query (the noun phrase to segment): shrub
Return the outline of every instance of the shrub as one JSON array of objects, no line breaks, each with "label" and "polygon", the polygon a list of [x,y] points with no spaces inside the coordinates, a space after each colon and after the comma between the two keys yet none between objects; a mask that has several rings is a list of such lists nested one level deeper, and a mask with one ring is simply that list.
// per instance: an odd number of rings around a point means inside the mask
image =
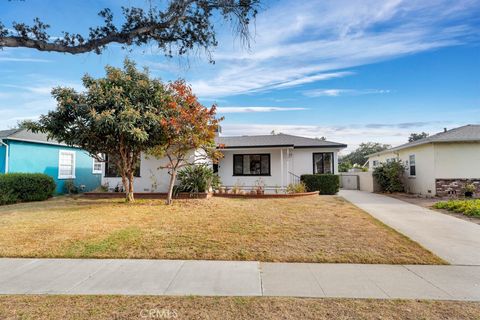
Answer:
[{"label": "shrub", "polygon": [[469,216],[480,216],[480,198],[475,200],[452,200],[439,202],[434,205],[435,208],[440,209],[444,209],[455,212],[462,213]]},{"label": "shrub", "polygon": [[44,174],[30,173],[10,173],[0,175],[0,204],[7,204],[19,202],[34,201],[40,201],[45,200],[54,195],[56,185],[52,177]]},{"label": "shrub", "polygon": [[404,192],[404,184],[402,180],[403,175],[405,170],[405,166],[403,165],[401,161],[390,161],[392,162],[382,163],[373,170],[373,176],[383,192]]},{"label": "shrub", "polygon": [[292,183],[287,186],[286,191],[286,192],[290,194],[293,193],[302,193],[306,192],[307,189],[304,183],[302,182],[298,182],[300,183]]},{"label": "shrub", "polygon": [[311,192],[314,191],[319,191],[320,194],[325,195],[332,195],[338,193],[340,184],[338,175],[330,174],[307,174],[301,176],[301,181],[305,184],[307,191]]},{"label": "shrub", "polygon": [[200,192],[209,192],[210,187],[215,188],[219,188],[220,182],[218,175],[213,172],[212,168],[206,165],[192,165],[185,168],[178,172],[179,186],[178,190],[185,192],[197,193]]},{"label": "shrub", "polygon": [[64,192],[67,194],[78,194],[79,192],[79,187],[75,185],[75,183],[73,179],[69,179],[65,181],[64,186]]}]

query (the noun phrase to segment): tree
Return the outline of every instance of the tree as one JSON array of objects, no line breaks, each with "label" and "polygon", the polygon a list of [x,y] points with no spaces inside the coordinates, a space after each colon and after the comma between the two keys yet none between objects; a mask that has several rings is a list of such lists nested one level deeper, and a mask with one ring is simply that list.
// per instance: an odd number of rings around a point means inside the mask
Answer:
[{"label": "tree", "polygon": [[166,203],[171,205],[172,201],[173,190],[177,175],[179,169],[189,165],[193,165],[199,162],[211,161],[215,162],[223,156],[216,148],[214,139],[218,124],[222,119],[216,119],[216,106],[214,105],[209,109],[202,105],[192,91],[191,87],[187,85],[184,81],[179,80],[169,84],[169,89],[173,97],[167,108],[167,118],[161,121],[162,128],[165,135],[165,143],[159,144],[149,150],[148,153],[158,158],[168,157],[168,164],[158,169],[169,169],[170,178],[167,198]]},{"label": "tree", "polygon": [[391,145],[371,142],[361,143],[358,148],[353,151],[340,159],[340,163],[349,163],[352,165],[357,164],[362,166],[364,164],[368,161],[368,155],[388,149]]},{"label": "tree", "polygon": [[403,192],[405,188],[404,187],[403,176],[405,171],[405,167],[401,161],[389,161],[391,162],[382,163],[377,167],[373,170],[373,176],[381,188],[385,192]]},{"label": "tree", "polygon": [[133,185],[135,168],[141,153],[154,146],[165,142],[164,128],[161,124],[165,117],[167,106],[171,99],[166,87],[161,81],[150,78],[148,72],[137,70],[134,63],[126,58],[123,69],[106,66],[106,77],[94,79],[86,74],[83,78],[83,84],[87,91],[79,93],[70,88],[57,87],[52,90],[52,94],[57,101],[57,108],[46,115],[42,115],[38,122],[27,122],[23,125],[33,131],[45,132],[50,137],[71,146],[77,146],[85,150],[93,157],[101,161],[105,160],[103,155],[108,155],[115,165],[121,176],[126,195],[126,201],[134,201],[134,189]]},{"label": "tree", "polygon": [[99,15],[104,21],[103,25],[89,28],[88,36],[70,32],[62,32],[62,37],[53,37],[48,34],[49,25],[43,22],[39,18],[35,18],[32,25],[13,22],[10,29],[0,22],[0,49],[4,47],[19,47],[30,48],[43,51],[77,54],[89,52],[101,53],[109,43],[118,43],[125,47],[150,43],[154,43],[168,56],[172,56],[174,49],[181,55],[186,53],[196,47],[205,48],[208,53],[209,48],[217,46],[217,42],[213,23],[221,16],[225,20],[232,22],[243,39],[248,41],[249,31],[248,27],[252,18],[256,17],[259,0],[172,0],[163,8],[152,7],[147,10],[137,7],[122,7],[123,21],[117,24],[110,8],[106,8],[100,11]]},{"label": "tree", "polygon": [[429,134],[425,132],[420,132],[422,133],[411,133],[408,139],[408,142],[413,142],[418,140],[423,139],[429,136]]}]

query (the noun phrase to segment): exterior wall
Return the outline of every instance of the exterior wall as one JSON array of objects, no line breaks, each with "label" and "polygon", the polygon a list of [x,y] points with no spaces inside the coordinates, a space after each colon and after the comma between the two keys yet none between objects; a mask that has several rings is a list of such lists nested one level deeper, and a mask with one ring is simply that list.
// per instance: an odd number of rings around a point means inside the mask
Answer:
[{"label": "exterior wall", "polygon": [[[326,148],[299,149],[289,148],[250,148],[241,150],[237,149],[231,149],[221,150],[224,154],[224,158],[219,161],[219,169],[218,173],[223,185],[228,187],[239,185],[247,189],[254,187],[256,182],[260,179],[265,183],[267,189],[273,189],[285,187],[291,182],[295,182],[293,177],[290,173],[300,177],[303,174],[313,174],[313,153],[320,152],[334,152],[334,172],[338,174],[338,149]],[[269,153],[271,163],[270,176],[233,176],[233,154],[255,154],[257,153]],[[283,165],[281,162],[283,152]],[[283,166],[283,177],[282,174],[282,164]]]},{"label": "exterior wall", "polygon": [[464,187],[468,184],[473,184],[476,188],[473,196],[477,198],[480,194],[480,179],[436,179],[436,194],[443,197],[448,196],[455,197],[464,195]]},{"label": "exterior wall", "polygon": [[[388,161],[386,160],[392,158],[401,160],[407,167],[404,177],[405,177],[405,182],[406,192],[419,194],[427,196],[435,196],[435,176],[434,153],[434,144],[427,144],[423,145],[396,151],[369,158],[369,165],[371,166],[374,160],[378,160],[380,163]],[[408,167],[410,155],[415,155],[416,169],[416,176],[410,176]],[[373,171],[373,167],[369,168]]]},{"label": "exterior wall", "polygon": [[74,183],[78,186],[85,186],[84,191],[89,191],[94,189],[100,185],[101,179],[101,174],[93,174],[93,160],[87,153],[77,148],[37,143],[9,140],[9,173],[43,173],[53,177],[57,186],[56,192],[60,194],[64,192],[64,184],[67,179],[58,179],[59,150],[75,151],[75,176]]},{"label": "exterior wall", "polygon": [[435,178],[440,179],[480,179],[480,143],[441,143],[435,144]]},{"label": "exterior wall", "polygon": [[5,173],[6,166],[5,159],[6,151],[6,147],[4,145],[0,145],[0,174],[3,173]]},{"label": "exterior wall", "polygon": [[[480,179],[480,143],[442,143],[428,144],[401,150],[392,153],[388,153],[369,158],[369,165],[371,166],[374,159],[384,163],[388,158],[394,158],[402,160],[403,164],[408,164],[409,155],[415,154],[416,166],[416,177],[410,177],[408,168],[405,176],[406,182],[407,192],[416,193],[429,196],[437,195],[437,188],[440,196],[445,194],[444,189],[448,189],[448,184],[459,180],[450,186],[458,189],[462,184],[462,179]],[[437,180],[445,180],[444,183],[436,183]]]},{"label": "exterior wall", "polygon": [[[167,192],[170,178],[170,176],[167,169],[159,169],[160,167],[164,167],[169,163],[167,158],[158,159],[152,156],[148,156],[142,153],[140,161],[140,177],[134,177],[134,192]],[[117,186],[122,186],[122,181],[120,177],[108,177],[102,176],[102,185],[108,185],[109,189],[113,189]],[[196,154],[197,157],[203,157],[202,155]],[[105,172],[104,167],[103,167],[101,172]],[[193,153],[192,155],[189,157],[193,157]]]}]

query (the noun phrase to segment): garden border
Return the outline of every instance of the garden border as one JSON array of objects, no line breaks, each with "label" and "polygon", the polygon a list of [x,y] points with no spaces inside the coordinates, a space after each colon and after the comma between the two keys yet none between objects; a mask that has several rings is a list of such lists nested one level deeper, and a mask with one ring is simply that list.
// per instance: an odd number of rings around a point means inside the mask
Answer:
[{"label": "garden border", "polygon": [[[121,192],[87,192],[83,194],[85,197],[93,199],[110,199],[125,198],[125,193]],[[182,192],[172,197],[175,199],[207,199],[211,197],[213,193],[194,193]],[[139,199],[167,199],[167,193],[151,192],[140,192],[138,193],[134,193],[134,198]]]},{"label": "garden border", "polygon": [[264,198],[285,198],[302,197],[307,196],[318,195],[319,194],[318,190],[313,192],[296,193],[286,194],[241,194],[221,193],[223,194],[217,193],[213,194],[214,197],[235,198],[255,198],[259,199]]}]

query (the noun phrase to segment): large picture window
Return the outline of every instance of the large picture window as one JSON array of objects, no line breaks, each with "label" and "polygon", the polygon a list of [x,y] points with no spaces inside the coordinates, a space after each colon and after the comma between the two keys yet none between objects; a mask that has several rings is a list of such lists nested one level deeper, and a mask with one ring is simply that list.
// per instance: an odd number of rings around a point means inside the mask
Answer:
[{"label": "large picture window", "polygon": [[245,175],[256,176],[266,176],[270,175],[270,154],[234,154],[233,159],[234,175],[240,175],[247,176]]},{"label": "large picture window", "polygon": [[[113,157],[107,155],[106,157],[105,166],[105,177],[121,177],[121,175],[117,168],[117,167],[113,158]],[[140,157],[137,161],[136,166],[134,173],[135,178],[136,177],[140,177]]]},{"label": "large picture window", "polygon": [[333,155],[332,151],[327,153],[313,153],[313,173],[316,174],[333,174],[334,172],[333,159]]}]

